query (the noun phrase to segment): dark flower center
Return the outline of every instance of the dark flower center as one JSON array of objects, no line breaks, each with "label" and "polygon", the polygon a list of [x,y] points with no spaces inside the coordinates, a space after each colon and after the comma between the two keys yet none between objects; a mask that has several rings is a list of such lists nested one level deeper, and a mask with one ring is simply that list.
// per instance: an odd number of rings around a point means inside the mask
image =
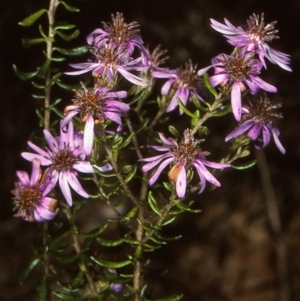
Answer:
[{"label": "dark flower center", "polygon": [[265,26],[264,19],[264,15],[262,12],[261,16],[253,14],[253,16],[250,16],[248,20],[247,21],[248,28],[246,31],[249,36],[254,44],[258,44],[266,42],[270,42],[273,38],[274,39],[280,38],[275,34],[279,31],[278,30],[274,30],[274,25],[278,22],[276,21],[275,21]]},{"label": "dark flower center", "polygon": [[133,22],[129,24],[125,23],[124,20],[123,15],[120,13],[116,13],[116,16],[112,15],[112,18],[113,24],[103,22],[104,29],[109,33],[109,38],[110,40],[120,44],[125,44],[131,38],[129,37],[135,33],[137,33],[140,31],[136,28],[139,26],[137,22]]},{"label": "dark flower center", "polygon": [[224,56],[224,66],[228,75],[229,76],[231,81],[236,82],[241,82],[245,80],[251,69],[247,62],[242,58],[240,57],[235,57],[231,56],[227,57]]},{"label": "dark flower center", "polygon": [[27,218],[31,221],[35,220],[34,219],[34,208],[39,205],[40,201],[42,198],[42,193],[38,187],[33,187],[20,185],[18,182],[15,189],[11,192],[16,196],[14,199],[14,210],[18,212],[14,216],[25,218]]},{"label": "dark flower center", "polygon": [[81,120],[85,122],[88,117],[89,116],[93,116],[96,124],[102,123],[105,121],[105,117],[103,113],[103,106],[105,95],[102,93],[101,95],[97,94],[96,88],[87,88],[83,86],[83,90],[80,90],[76,91],[75,98],[73,99],[73,103],[78,106],[79,106],[80,110],[80,116]]},{"label": "dark flower center", "polygon": [[205,158],[210,153],[201,151],[199,144],[204,141],[204,139],[200,140],[196,140],[190,132],[189,130],[185,130],[184,135],[184,139],[176,145],[175,154],[175,163],[179,162],[183,164],[187,167],[197,158],[199,159],[201,158]]},{"label": "dark flower center", "polygon": [[73,171],[73,166],[79,159],[78,157],[74,156],[73,152],[68,149],[68,146],[64,146],[66,147],[62,150],[58,150],[60,151],[53,157],[52,158],[52,164],[50,168],[59,172],[66,171]]},{"label": "dark flower center", "polygon": [[179,71],[179,75],[177,80],[173,85],[174,88],[177,89],[180,87],[185,87],[189,89],[195,89],[200,82],[200,79],[197,74],[197,65],[193,66],[192,62],[190,60],[187,64],[186,62],[185,68],[180,68]]},{"label": "dark flower center", "polygon": [[116,69],[116,67],[120,58],[120,53],[119,53],[117,48],[111,47],[108,46],[110,45],[105,45],[99,48],[97,47],[92,47],[91,52],[93,54],[94,54],[99,64],[104,65],[102,66],[108,67],[114,69]]},{"label": "dark flower center", "polygon": [[264,124],[265,125],[271,122],[273,118],[283,118],[282,113],[278,112],[274,112],[274,109],[280,108],[282,104],[272,105],[270,99],[265,95],[255,102],[254,103],[249,101],[249,106],[245,106],[245,108],[249,110],[249,113],[243,115],[243,120],[247,120],[251,119],[258,123]]}]

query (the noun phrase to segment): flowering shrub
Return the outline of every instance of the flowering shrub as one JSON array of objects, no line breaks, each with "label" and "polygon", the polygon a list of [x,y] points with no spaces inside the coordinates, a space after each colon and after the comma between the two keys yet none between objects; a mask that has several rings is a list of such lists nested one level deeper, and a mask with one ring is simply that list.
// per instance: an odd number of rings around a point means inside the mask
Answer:
[{"label": "flowering shrub", "polygon": [[[277,93],[277,88],[262,79],[267,67],[266,60],[291,72],[289,55],[273,50],[268,43],[276,37],[275,22],[265,25],[263,14],[250,16],[246,28],[232,25],[226,18],[224,24],[211,20],[211,27],[223,34],[234,48],[230,54],[222,53],[214,57],[208,67],[199,68],[189,60],[182,68],[170,69],[164,65],[166,60],[165,51],[158,46],[151,53],[141,37],[138,22],[126,23],[122,13],[113,14],[111,23],[104,23],[87,36],[87,45],[73,49],[65,49],[55,46],[58,36],[67,41],[76,37],[76,31],[69,35],[63,34],[61,30],[72,30],[74,25],[55,25],[55,10],[60,5],[70,11],[78,10],[61,0],[51,0],[49,10],[42,9],[19,23],[24,26],[30,26],[47,11],[49,19],[49,35],[38,40],[47,44],[46,63],[36,71],[29,73],[20,72],[15,66],[15,73],[23,79],[35,78],[41,82],[33,84],[46,92],[36,98],[45,99],[43,113],[39,112],[46,144],[29,141],[28,145],[33,152],[23,152],[21,157],[33,163],[31,177],[24,171],[17,171],[18,180],[13,191],[15,216],[20,217],[27,221],[43,223],[43,230],[35,250],[37,257],[24,273],[23,282],[37,265],[44,265],[44,272],[38,291],[40,300],[151,300],[143,274],[147,266],[147,253],[161,247],[171,238],[162,236],[162,228],[173,222],[181,213],[194,212],[192,199],[205,191],[221,186],[223,171],[230,172],[234,167],[243,168],[254,166],[255,160],[245,162],[240,159],[249,155],[253,145],[257,150],[268,146],[272,136],[279,150],[284,154],[285,150],[279,140],[279,131],[275,120],[282,117],[281,112],[274,112],[281,104],[273,104],[265,92]],[[115,216],[88,232],[84,232],[77,223],[76,216],[91,199],[109,204]],[[236,125],[226,137],[222,137],[224,154],[220,157],[206,149],[206,141],[219,134],[209,130],[207,120],[214,118],[215,122],[225,115],[232,116]],[[69,64],[76,71],[62,70],[58,73],[60,59],[52,56],[54,48],[62,55],[91,53],[91,59],[84,59],[83,63]],[[53,99],[50,92],[55,85],[70,91],[70,100],[64,100],[66,104],[64,111],[60,112],[57,106],[61,99]],[[101,256],[101,249],[117,247],[121,245],[131,246],[116,260]],[[76,89],[62,82],[68,76],[76,77],[84,73],[89,75],[90,81],[86,84],[78,77]],[[182,134],[180,128],[170,122],[169,114],[173,109],[182,124],[187,125]],[[123,231],[117,232],[109,240],[105,235],[107,229],[117,224],[123,227]],[[183,296],[158,296],[154,295],[154,299],[176,301]],[[160,94],[154,96],[154,88],[159,79],[167,80],[159,87]],[[231,144],[227,151],[225,145],[229,140]],[[36,44],[36,40],[29,40],[28,44]],[[212,67],[215,73],[208,74]]]}]

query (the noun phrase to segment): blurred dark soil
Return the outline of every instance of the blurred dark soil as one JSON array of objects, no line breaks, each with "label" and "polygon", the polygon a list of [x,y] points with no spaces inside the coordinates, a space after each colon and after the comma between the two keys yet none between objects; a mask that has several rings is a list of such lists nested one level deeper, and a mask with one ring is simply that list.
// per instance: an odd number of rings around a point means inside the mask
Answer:
[{"label": "blurred dark soil", "polygon": [[[128,23],[135,20],[140,23],[143,39],[153,48],[158,44],[169,51],[169,66],[176,67],[191,58],[201,68],[209,65],[211,57],[230,50],[223,37],[212,29],[209,24],[210,17],[222,22],[224,17],[236,25],[244,24],[250,14],[264,12],[267,23],[277,19],[280,39],[273,42],[272,47],[291,55],[293,72],[289,73],[275,66],[269,65],[265,80],[278,87],[278,92],[272,99],[283,104],[284,119],[280,120],[281,140],[288,153],[282,156],[272,141],[265,153],[267,164],[261,161],[262,168],[270,172],[275,204],[268,206],[267,198],[271,188],[262,178],[262,170],[256,166],[246,171],[230,170],[219,177],[223,187],[202,194],[195,199],[195,207],[202,210],[202,214],[186,214],[165,230],[168,235],[183,235],[181,240],[170,243],[157,252],[150,255],[152,272],[147,275],[153,295],[164,296],[183,292],[185,301],[300,301],[300,120],[299,116],[300,104],[300,42],[300,1],[246,0],[242,1],[230,0],[223,1],[185,0],[144,1],[140,0],[124,1],[74,0],[71,4],[81,7],[81,14],[65,14],[58,10],[58,19],[66,18],[81,29],[81,34],[76,43],[84,44],[86,35],[101,25],[101,21],[110,21],[110,13],[123,12]],[[37,301],[35,286],[37,280],[33,276],[23,285],[19,285],[19,275],[34,257],[30,245],[37,232],[38,226],[13,217],[10,191],[14,185],[16,170],[27,170],[31,167],[21,159],[20,153],[26,149],[26,142],[39,123],[35,114],[36,102],[30,96],[33,90],[30,83],[19,80],[13,73],[12,64],[16,64],[22,71],[30,71],[40,63],[40,53],[33,49],[22,49],[21,38],[36,36],[36,28],[22,28],[16,24],[31,13],[48,5],[48,1],[13,0],[0,2],[0,100],[0,144],[1,148],[0,175],[0,301]],[[280,229],[274,227],[274,209],[279,215]],[[155,273],[167,270],[160,278]]]}]

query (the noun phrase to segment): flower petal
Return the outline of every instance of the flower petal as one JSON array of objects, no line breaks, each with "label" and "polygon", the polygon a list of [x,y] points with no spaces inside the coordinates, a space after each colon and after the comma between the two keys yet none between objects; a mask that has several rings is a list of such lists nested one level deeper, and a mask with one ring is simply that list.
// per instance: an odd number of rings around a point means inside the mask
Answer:
[{"label": "flower petal", "polygon": [[182,199],[184,198],[186,191],[187,184],[186,179],[186,171],[184,166],[182,165],[180,170],[178,176],[176,183],[176,191],[179,198]]}]

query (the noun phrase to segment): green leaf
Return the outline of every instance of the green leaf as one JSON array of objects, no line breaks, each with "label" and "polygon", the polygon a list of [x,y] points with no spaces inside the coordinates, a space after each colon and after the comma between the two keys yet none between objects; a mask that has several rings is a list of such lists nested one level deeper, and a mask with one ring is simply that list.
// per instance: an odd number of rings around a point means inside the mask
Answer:
[{"label": "green leaf", "polygon": [[175,127],[170,125],[169,127],[168,125],[168,129],[169,131],[173,136],[177,138],[181,138],[181,136]]},{"label": "green leaf", "polygon": [[48,69],[51,62],[50,58],[49,60],[48,58],[43,65],[43,66],[38,68],[38,71],[37,76],[40,77],[44,77]]},{"label": "green leaf", "polygon": [[126,175],[125,181],[126,183],[130,182],[130,181],[135,175],[137,170],[137,166],[136,164],[131,167],[133,167],[127,176]]},{"label": "green leaf", "polygon": [[212,95],[216,98],[218,97],[218,94],[216,90],[212,87],[210,83],[209,76],[206,72],[203,76],[203,78],[205,86]]},{"label": "green leaf", "polygon": [[57,47],[55,47],[52,49],[55,50],[67,56],[78,56],[88,52],[89,51],[89,47],[87,46],[83,46],[74,48],[70,49],[66,49]]},{"label": "green leaf", "polygon": [[198,213],[202,211],[201,210],[193,209],[190,208],[190,205],[193,203],[189,203],[188,205],[184,203],[181,201],[177,201],[175,200],[174,202],[178,209],[179,209],[183,212],[185,211],[194,213]]},{"label": "green leaf", "polygon": [[130,143],[134,136],[134,133],[132,133],[120,144],[119,144],[117,148],[120,149],[124,148],[125,147]]},{"label": "green leaf", "polygon": [[189,116],[193,118],[196,118],[196,116],[186,108],[186,107],[182,102],[180,99],[180,98],[177,97],[177,101],[179,105],[179,106],[184,113]]},{"label": "green leaf", "polygon": [[109,240],[103,239],[99,237],[95,239],[97,240],[96,241],[101,245],[107,247],[114,247],[120,245],[124,242],[124,239],[123,238],[116,240]]},{"label": "green leaf", "polygon": [[47,13],[47,10],[46,9],[42,9],[38,11],[29,16],[20,22],[18,24],[22,26],[26,27],[30,26],[37,20],[45,13]]},{"label": "green leaf", "polygon": [[27,80],[32,78],[37,75],[38,71],[39,70],[32,72],[27,72],[29,73],[25,72],[27,73],[21,71],[17,69],[16,65],[13,65],[13,69],[15,73],[19,78],[23,80]]},{"label": "green leaf", "polygon": [[28,48],[33,45],[39,44],[40,43],[45,42],[45,39],[43,38],[36,38],[28,39],[24,38],[23,40],[22,38],[22,43],[24,47],[24,48]]},{"label": "green leaf", "polygon": [[42,279],[39,285],[37,291],[38,289],[39,299],[42,300],[47,300],[48,291],[47,284],[47,275],[44,275],[42,278]]},{"label": "green leaf", "polygon": [[94,238],[98,236],[103,233],[106,229],[108,225],[108,223],[104,224],[101,228],[97,228],[87,233],[81,233],[81,235],[85,235],[83,236],[90,238]]},{"label": "green leaf", "polygon": [[23,284],[27,279],[33,270],[38,264],[40,262],[40,258],[36,258],[38,259],[33,260],[30,264],[23,272],[20,277],[20,284]]},{"label": "green leaf", "polygon": [[71,12],[80,12],[80,9],[77,8],[70,5],[63,1],[60,1],[60,2],[66,9],[67,10]]},{"label": "green leaf", "polygon": [[55,27],[54,29],[55,31],[59,29],[62,30],[68,30],[72,29],[76,27],[76,25],[72,24],[67,24],[63,25],[60,25]]},{"label": "green leaf", "polygon": [[174,216],[170,218],[162,223],[161,226],[165,226],[173,222],[176,218],[176,216]]},{"label": "green leaf", "polygon": [[160,216],[161,216],[161,213],[158,206],[156,201],[152,193],[152,191],[149,191],[148,198],[148,203],[151,208],[153,212]]},{"label": "green leaf", "polygon": [[66,295],[62,293],[54,291],[53,290],[53,294],[60,300],[67,301],[81,301],[82,299],[82,297],[78,296],[74,296]]},{"label": "green leaf", "polygon": [[76,253],[75,255],[69,256],[63,256],[55,255],[55,259],[59,262],[64,264],[68,264],[74,262],[78,257],[78,256]]},{"label": "green leaf", "polygon": [[130,264],[131,264],[131,261],[129,260],[124,261],[120,262],[114,262],[98,259],[96,259],[92,256],[91,255],[90,259],[100,266],[107,268],[114,269],[116,269],[121,268]]},{"label": "green leaf", "polygon": [[231,105],[227,105],[225,106],[221,106],[218,111],[215,111],[212,115],[212,116],[217,117],[221,117],[227,115],[231,110]]},{"label": "green leaf", "polygon": [[68,41],[69,41],[76,38],[79,34],[79,30],[77,28],[72,34],[68,35],[61,33],[63,32],[57,31],[57,33],[63,40]]},{"label": "green leaf", "polygon": [[46,86],[38,84],[33,81],[31,81],[32,85],[36,88],[39,89],[43,89],[44,91],[45,87]]},{"label": "green leaf", "polygon": [[49,248],[49,250],[54,250],[54,251],[58,249],[60,245],[70,233],[71,232],[67,231],[51,241],[50,242],[48,246]]},{"label": "green leaf", "polygon": [[232,165],[231,163],[231,167],[238,170],[242,170],[247,169],[252,167],[256,164],[257,160],[253,159],[255,160],[252,160],[244,164],[240,165]]}]

